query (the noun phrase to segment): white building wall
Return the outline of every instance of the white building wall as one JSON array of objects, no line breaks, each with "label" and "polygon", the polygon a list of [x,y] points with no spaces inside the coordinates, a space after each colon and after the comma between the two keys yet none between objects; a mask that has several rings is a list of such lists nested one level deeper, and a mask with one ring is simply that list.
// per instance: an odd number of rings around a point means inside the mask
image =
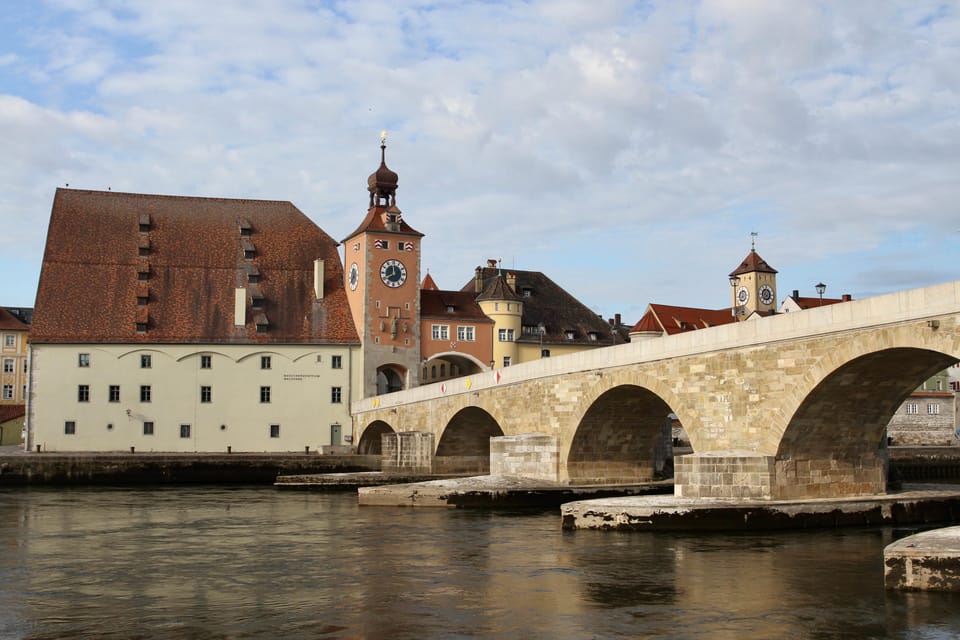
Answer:
[{"label": "white building wall", "polygon": [[[270,452],[314,450],[331,443],[331,434],[337,425],[342,436],[350,435],[349,409],[352,367],[359,347],[313,345],[62,345],[34,344],[32,356],[31,403],[28,419],[29,450],[60,451],[158,451],[170,452],[243,451]],[[120,401],[110,402],[110,385],[120,385]],[[79,402],[79,385],[89,386],[89,401]],[[201,386],[211,387],[211,402],[201,402]],[[150,402],[141,401],[140,387],[150,386]],[[261,387],[270,387],[270,402],[261,402]],[[89,354],[89,367],[78,366],[80,353]],[[151,355],[151,368],[141,368],[141,355]],[[341,388],[341,402],[333,402],[332,388]],[[75,434],[64,433],[67,421],[75,422]],[[270,369],[261,368],[261,356],[270,356]],[[145,422],[153,422],[153,435],[144,434]],[[210,356],[210,369],[200,367],[204,355]],[[190,437],[181,437],[181,425],[189,425]],[[280,425],[277,437],[271,437],[271,425]],[[340,356],[341,368],[334,368],[334,356]]]}]

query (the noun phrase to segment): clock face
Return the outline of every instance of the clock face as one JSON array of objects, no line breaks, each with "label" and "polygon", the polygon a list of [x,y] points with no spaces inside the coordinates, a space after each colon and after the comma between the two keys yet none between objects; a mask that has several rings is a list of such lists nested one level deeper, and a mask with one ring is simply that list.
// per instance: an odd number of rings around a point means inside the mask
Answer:
[{"label": "clock face", "polygon": [[738,289],[737,294],[737,300],[739,304],[746,304],[749,299],[750,295],[749,290],[743,286]]},{"label": "clock face", "polygon": [[759,291],[759,296],[760,300],[763,304],[767,305],[771,304],[774,300],[774,292],[772,288],[768,285],[762,285]]},{"label": "clock face", "polygon": [[394,288],[403,285],[407,277],[407,272],[403,263],[398,260],[391,259],[384,262],[380,270],[380,275],[383,282],[386,286]]},{"label": "clock face", "polygon": [[355,290],[357,288],[359,281],[359,269],[357,263],[352,263],[349,273],[349,285],[351,290]]}]

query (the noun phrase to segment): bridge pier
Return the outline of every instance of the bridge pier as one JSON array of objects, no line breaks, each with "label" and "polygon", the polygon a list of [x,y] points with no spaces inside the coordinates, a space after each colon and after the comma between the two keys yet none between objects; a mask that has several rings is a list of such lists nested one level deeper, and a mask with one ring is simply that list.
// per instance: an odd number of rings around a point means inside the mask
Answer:
[{"label": "bridge pier", "polygon": [[750,452],[723,451],[679,456],[674,461],[675,481],[674,493],[677,497],[734,500],[770,500],[815,499],[878,495],[886,492],[887,460],[881,455],[859,457],[852,459],[835,458],[828,455],[818,458],[777,460],[775,456]]}]

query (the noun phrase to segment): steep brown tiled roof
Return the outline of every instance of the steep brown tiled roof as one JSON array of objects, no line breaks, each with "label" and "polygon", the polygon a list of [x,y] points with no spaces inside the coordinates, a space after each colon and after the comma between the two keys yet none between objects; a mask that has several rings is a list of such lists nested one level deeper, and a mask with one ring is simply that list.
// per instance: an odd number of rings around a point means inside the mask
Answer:
[{"label": "steep brown tiled roof", "polygon": [[[30,338],[36,343],[99,342],[114,343],[359,343],[343,288],[343,273],[336,242],[289,202],[185,197],[58,189],[55,194]],[[263,293],[263,309],[252,309],[248,290],[245,327],[234,328],[235,289],[250,287],[250,265],[260,274],[257,285]],[[324,259],[324,298],[315,301],[313,282],[314,259]],[[267,332],[257,333],[253,316],[262,314],[270,321]],[[149,240],[149,255],[140,255],[145,234]],[[146,319],[146,331],[138,331],[137,323]],[[138,296],[146,297],[146,306],[138,305]]]},{"label": "steep brown tiled roof", "polygon": [[815,308],[819,306],[827,306],[847,301],[842,299],[811,297],[797,297],[791,296],[791,297],[801,309],[806,309]]},{"label": "steep brown tiled roof", "polygon": [[[472,292],[456,291],[427,290],[421,289],[420,293],[421,307],[421,318],[453,318],[484,323],[494,323],[483,313]],[[452,307],[452,311],[447,310]]]},{"label": "steep brown tiled roof", "polygon": [[[525,271],[509,269],[508,274],[516,277],[516,290],[523,305],[521,324],[526,327],[536,327],[542,323],[545,328],[543,344],[588,344],[594,346],[611,345],[615,343],[614,334],[608,322],[588,308],[541,272]],[[476,285],[478,280],[484,292],[492,280],[501,276],[498,267],[477,267],[477,275],[464,285],[461,290],[477,293]],[[521,333],[517,342],[539,342],[541,336]],[[597,334],[597,340],[590,340],[590,333]],[[573,339],[567,338],[567,331],[573,331]]]},{"label": "steep brown tiled roof", "polygon": [[438,290],[439,288],[432,277],[428,272],[422,282],[420,286],[421,291],[424,290]]},{"label": "steep brown tiled roof", "polygon": [[387,228],[386,215],[388,207],[376,206],[369,209],[365,218],[355,230],[346,236],[345,241],[364,231],[369,231],[389,233],[395,233],[399,235],[405,235],[417,237],[423,237],[423,234],[415,230],[407,224],[402,215],[399,218],[399,225],[398,230],[394,231]]},{"label": "steep brown tiled roof", "polygon": [[755,250],[751,250],[747,256],[737,268],[729,274],[731,277],[740,275],[744,273],[755,272],[761,272],[775,274],[778,272],[757,254]]},{"label": "steep brown tiled roof", "polygon": [[502,273],[498,273],[495,277],[489,279],[485,279],[482,292],[476,296],[476,300],[493,300],[516,301],[524,299],[510,287]]},{"label": "steep brown tiled roof", "polygon": [[663,331],[670,335],[731,323],[735,321],[729,308],[717,310],[704,309],[656,304],[650,304],[647,313],[635,327],[632,331],[651,330],[638,328],[643,322],[645,327],[650,327],[650,319],[646,316],[651,316]]},{"label": "steep brown tiled roof", "polygon": [[15,331],[28,331],[30,327],[24,323],[7,310],[7,309],[0,307],[0,330]]},{"label": "steep brown tiled roof", "polygon": [[636,324],[630,329],[630,333],[664,334],[664,330],[658,321],[652,309],[648,308],[646,312]]}]

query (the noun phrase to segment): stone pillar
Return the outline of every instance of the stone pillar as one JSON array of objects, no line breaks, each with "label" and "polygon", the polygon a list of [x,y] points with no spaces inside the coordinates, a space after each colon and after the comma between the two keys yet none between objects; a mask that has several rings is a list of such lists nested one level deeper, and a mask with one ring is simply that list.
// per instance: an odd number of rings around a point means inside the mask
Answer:
[{"label": "stone pillar", "polygon": [[749,452],[728,452],[699,453],[676,457],[674,461],[675,484],[674,492],[677,497],[694,498],[769,500],[773,498],[773,488],[775,477],[775,457]]},{"label": "stone pillar", "polygon": [[387,433],[381,434],[382,472],[388,472],[431,473],[433,468],[434,434],[425,432],[409,431],[407,432]]},{"label": "stone pillar", "polygon": [[521,434],[523,435],[494,437],[490,438],[490,476],[512,476],[554,481],[559,481],[559,462],[560,454],[558,437],[541,434]]}]

